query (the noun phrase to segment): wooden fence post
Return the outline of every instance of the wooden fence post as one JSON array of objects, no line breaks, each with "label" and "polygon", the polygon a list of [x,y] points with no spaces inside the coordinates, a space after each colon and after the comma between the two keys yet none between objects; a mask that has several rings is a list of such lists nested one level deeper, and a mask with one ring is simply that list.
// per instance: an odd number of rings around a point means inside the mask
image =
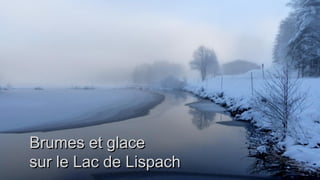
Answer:
[{"label": "wooden fence post", "polygon": [[251,72],[251,93],[253,96],[253,88],[254,90],[253,83],[253,72]]},{"label": "wooden fence post", "polygon": [[221,92],[223,89],[223,76],[221,76]]}]

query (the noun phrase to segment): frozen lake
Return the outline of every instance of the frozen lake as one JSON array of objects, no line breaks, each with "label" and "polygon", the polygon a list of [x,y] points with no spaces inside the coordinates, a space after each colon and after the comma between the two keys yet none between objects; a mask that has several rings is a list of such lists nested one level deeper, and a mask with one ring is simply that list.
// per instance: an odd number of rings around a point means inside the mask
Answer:
[{"label": "frozen lake", "polygon": [[[131,177],[150,179],[177,178],[185,179],[189,178],[218,179],[222,178],[227,179],[247,179],[249,175],[258,178],[258,175],[252,173],[255,168],[255,158],[248,157],[247,141],[247,133],[250,128],[249,124],[240,122],[234,123],[230,117],[222,113],[220,108],[213,104],[211,105],[218,111],[208,111],[209,102],[201,100],[187,93],[180,92],[176,93],[172,92],[164,92],[165,100],[150,111],[148,115],[129,119],[124,121],[114,122],[87,127],[44,132],[36,132],[17,134],[0,134],[0,139],[1,143],[6,145],[0,147],[1,156],[0,167],[0,179],[7,179],[108,179],[124,179]],[[96,169],[72,169],[74,168],[62,169],[53,168],[47,169],[33,169],[29,168],[29,159],[34,157],[41,158],[54,157],[58,155],[72,159],[73,155],[77,155],[80,158],[104,158],[110,155],[121,158],[127,155],[136,155],[146,157],[167,157],[173,155],[181,159],[181,168],[169,170],[165,169],[153,169],[148,173],[144,173],[143,169],[135,169],[129,170],[124,168],[114,169],[107,169],[103,167]],[[122,138],[133,139],[143,138],[146,143],[146,148],[141,150],[120,150],[113,153],[108,152],[104,149],[93,150],[89,149],[77,150],[33,150],[29,149],[29,140],[30,136],[37,136],[41,138],[52,139],[60,138],[71,139],[76,139],[81,138],[87,141],[90,139],[101,137],[105,139],[114,138],[118,136]]]}]

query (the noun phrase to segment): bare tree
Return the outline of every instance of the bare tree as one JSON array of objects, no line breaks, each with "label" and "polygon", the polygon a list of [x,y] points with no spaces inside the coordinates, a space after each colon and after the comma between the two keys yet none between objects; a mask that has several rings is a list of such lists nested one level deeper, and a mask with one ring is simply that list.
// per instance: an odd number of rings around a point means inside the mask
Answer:
[{"label": "bare tree", "polygon": [[299,127],[300,125],[297,118],[297,113],[301,112],[304,108],[304,102],[306,94],[299,91],[300,85],[299,79],[295,78],[291,78],[289,75],[289,69],[287,65],[275,70],[275,73],[268,73],[269,77],[265,79],[263,90],[257,92],[256,110],[260,111],[272,124],[278,142],[282,142],[288,134],[288,125],[292,125],[292,127]]},{"label": "bare tree", "polygon": [[202,82],[207,76],[207,75],[211,74],[215,76],[218,73],[219,69],[219,64],[215,53],[214,50],[208,48],[203,46],[201,46],[196,50],[194,51],[193,55],[193,59],[190,63],[191,68],[200,71]]}]

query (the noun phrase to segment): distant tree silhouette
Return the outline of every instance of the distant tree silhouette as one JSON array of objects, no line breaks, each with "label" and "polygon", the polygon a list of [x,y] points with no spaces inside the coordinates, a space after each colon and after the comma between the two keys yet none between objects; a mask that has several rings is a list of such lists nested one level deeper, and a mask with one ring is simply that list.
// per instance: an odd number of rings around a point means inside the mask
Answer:
[{"label": "distant tree silhouette", "polygon": [[205,80],[208,75],[211,74],[214,76],[216,76],[219,70],[219,64],[215,53],[214,50],[208,48],[203,46],[201,46],[193,52],[193,59],[190,63],[191,68],[200,72],[202,81]]}]

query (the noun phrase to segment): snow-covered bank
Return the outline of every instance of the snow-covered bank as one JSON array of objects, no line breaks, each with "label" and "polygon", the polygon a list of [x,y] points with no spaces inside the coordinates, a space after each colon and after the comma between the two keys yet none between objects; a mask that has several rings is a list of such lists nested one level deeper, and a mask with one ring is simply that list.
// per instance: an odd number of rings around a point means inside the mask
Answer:
[{"label": "snow-covered bank", "polygon": [[42,90],[26,89],[12,89],[12,90],[0,92],[0,119],[1,121],[0,132],[19,132],[46,131],[63,129],[81,127],[123,120],[147,114],[149,110],[162,101],[164,96],[150,92],[133,89],[95,89],[91,90],[75,89],[46,89]]},{"label": "snow-covered bank", "polygon": [[[255,92],[261,90],[264,82],[260,71],[253,71],[253,87],[254,91],[252,91],[251,78],[251,74],[249,73],[237,76],[230,76],[211,78],[203,82],[197,81],[189,82],[185,89],[186,90],[195,94],[201,97],[210,99],[219,104],[226,106],[228,110],[236,116],[236,119],[243,120],[247,120],[253,123],[257,128],[267,130],[272,128],[272,123],[268,121],[260,114],[251,109],[253,106],[253,97],[255,97]],[[286,151],[283,155],[296,160],[309,167],[320,168],[320,113],[319,109],[320,105],[320,96],[319,92],[320,84],[320,78],[308,78],[303,80],[302,78],[300,91],[307,92],[306,103],[306,107],[299,115],[300,127],[296,128],[303,130],[295,135],[289,134],[284,143],[286,147]],[[304,143],[304,145],[297,143],[297,135]]]}]

